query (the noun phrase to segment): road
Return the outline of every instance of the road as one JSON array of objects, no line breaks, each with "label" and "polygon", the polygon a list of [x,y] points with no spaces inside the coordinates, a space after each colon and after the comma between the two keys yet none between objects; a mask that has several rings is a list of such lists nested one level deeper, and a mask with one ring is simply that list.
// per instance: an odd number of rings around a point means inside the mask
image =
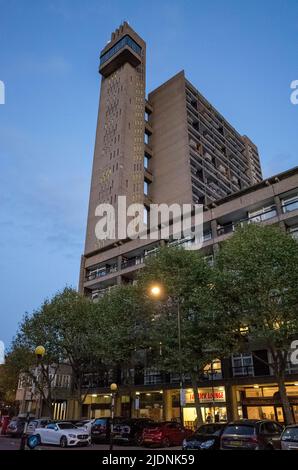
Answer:
[{"label": "road", "polygon": [[[68,451],[71,450],[93,450],[97,451],[102,450],[109,450],[109,445],[97,444],[93,444],[88,447],[75,447],[64,449],[59,448],[61,447],[55,446],[39,446],[40,449]],[[7,436],[0,436],[0,450],[19,450],[20,443],[20,439],[14,438]],[[114,450],[142,450],[140,449],[148,450],[148,448],[142,447],[124,446],[120,446],[114,445]],[[166,450],[181,450],[181,447],[171,447]],[[163,449],[157,448],[150,450],[165,450]]]}]

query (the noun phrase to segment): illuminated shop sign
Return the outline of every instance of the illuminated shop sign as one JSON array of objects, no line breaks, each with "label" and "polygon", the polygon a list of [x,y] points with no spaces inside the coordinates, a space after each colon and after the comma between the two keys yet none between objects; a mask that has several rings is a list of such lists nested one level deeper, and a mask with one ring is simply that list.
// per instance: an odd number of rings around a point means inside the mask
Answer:
[{"label": "illuminated shop sign", "polygon": [[[201,403],[212,402],[212,401],[221,402],[225,402],[226,398],[225,395],[225,391],[224,387],[214,387],[213,391],[212,388],[200,389],[198,391],[199,399]],[[185,402],[188,403],[194,403],[194,394],[192,390],[186,390],[185,398]]]}]

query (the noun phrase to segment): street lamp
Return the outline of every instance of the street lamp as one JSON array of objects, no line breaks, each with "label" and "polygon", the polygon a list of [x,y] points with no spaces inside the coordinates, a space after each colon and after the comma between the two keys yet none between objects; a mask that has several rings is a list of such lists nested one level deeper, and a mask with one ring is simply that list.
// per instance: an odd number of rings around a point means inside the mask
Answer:
[{"label": "street lamp", "polygon": [[113,435],[114,429],[113,431],[114,426],[114,422],[115,406],[115,398],[118,388],[117,384],[116,383],[112,383],[110,386],[111,394],[112,394],[111,403],[111,416],[110,435],[110,451],[114,450],[113,449]]},{"label": "street lamp", "polygon": [[[33,382],[31,390],[31,399],[29,403],[27,413],[26,420],[21,438],[20,445],[20,450],[25,450],[25,446],[27,429],[29,422],[32,403],[33,397],[35,390],[35,384],[33,379]],[[38,367],[43,358],[45,354],[45,349],[42,345],[38,345],[35,349],[34,353],[36,357],[37,365],[34,370],[34,376],[37,381],[38,375]]]},{"label": "street lamp", "polygon": [[151,295],[157,298],[159,298],[161,294],[161,287],[159,285],[155,285],[151,287],[150,291]]},{"label": "street lamp", "polygon": [[[178,340],[178,350],[179,372],[179,379],[180,401],[180,416],[181,424],[183,425],[183,388],[183,381],[182,360],[182,356],[181,333],[181,320],[180,303],[179,298],[175,297],[175,302],[177,306],[177,318]],[[161,297],[163,290],[162,286],[158,285],[159,284],[154,284],[149,291],[152,297],[159,298]]]}]

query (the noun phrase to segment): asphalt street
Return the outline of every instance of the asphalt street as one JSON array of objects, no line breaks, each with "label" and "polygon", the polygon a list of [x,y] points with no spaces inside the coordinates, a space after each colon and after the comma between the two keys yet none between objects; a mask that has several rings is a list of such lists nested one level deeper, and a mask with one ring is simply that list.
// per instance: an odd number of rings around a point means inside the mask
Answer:
[{"label": "asphalt street", "polygon": [[[78,450],[83,450],[92,451],[109,450],[109,445],[99,444],[91,444],[91,446],[85,447],[71,447],[64,449],[57,446],[39,446],[38,449],[56,450],[67,451],[73,450],[74,451]],[[12,438],[8,436],[0,436],[0,450],[18,450],[20,445],[20,439],[16,438]],[[142,447],[124,446],[120,446],[114,445],[114,450],[139,450],[141,449],[148,450],[148,448]],[[171,447],[166,450],[181,450],[181,447]],[[150,450],[155,450],[157,451],[162,449],[160,448],[154,448]]]}]

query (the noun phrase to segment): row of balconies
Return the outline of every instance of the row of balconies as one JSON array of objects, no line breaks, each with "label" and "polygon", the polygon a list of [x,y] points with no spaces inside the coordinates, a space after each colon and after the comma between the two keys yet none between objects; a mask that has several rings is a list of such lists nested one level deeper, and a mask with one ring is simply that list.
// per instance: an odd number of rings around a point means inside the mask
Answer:
[{"label": "row of balconies", "polygon": [[[252,212],[248,212],[247,216],[234,221],[228,222],[222,224],[218,223],[213,231],[209,228],[205,229],[202,236],[201,242],[207,246],[215,242],[216,238],[233,233],[239,225],[241,226],[250,223],[260,223],[272,220],[278,216],[278,211],[277,206],[273,204]],[[85,281],[91,281],[106,277],[110,274],[122,272],[122,271],[135,266],[142,266],[146,257],[156,254],[159,248],[159,241],[156,246],[149,250],[145,249],[134,256],[120,260],[120,265],[117,260],[89,269],[86,276]],[[298,195],[281,200],[281,213],[286,214],[298,210]],[[189,236],[179,240],[173,239],[168,242],[171,246],[176,245],[189,247],[196,241]],[[289,226],[288,231],[294,239],[298,239],[298,224]],[[209,261],[212,265],[213,260]],[[209,254],[208,257],[213,256]]]}]

